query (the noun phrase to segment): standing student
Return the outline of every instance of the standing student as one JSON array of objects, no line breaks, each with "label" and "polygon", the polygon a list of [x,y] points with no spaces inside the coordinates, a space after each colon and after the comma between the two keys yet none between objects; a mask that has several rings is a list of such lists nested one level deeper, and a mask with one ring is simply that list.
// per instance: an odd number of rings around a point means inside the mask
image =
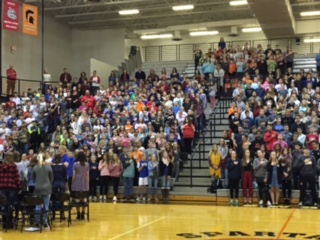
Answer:
[{"label": "standing student", "polygon": [[133,186],[135,174],[136,167],[135,166],[135,162],[133,158],[132,157],[132,153],[131,151],[127,151],[124,156],[123,161],[124,170],[122,175],[124,180],[124,197],[123,201],[132,201],[134,200],[133,195]]},{"label": "standing student", "polygon": [[[89,191],[89,165],[87,162],[86,155],[81,150],[77,155],[77,160],[73,167],[73,176],[72,187],[72,191],[79,192],[84,192]],[[84,217],[86,209],[85,207],[82,207],[82,211],[80,214],[80,207],[77,207],[77,219],[84,219]],[[80,199],[80,201],[88,201],[88,199]]]},{"label": "standing student", "polygon": [[241,161],[237,159],[237,155],[235,151],[232,151],[231,153],[231,157],[228,161],[227,163],[228,175],[229,184],[230,194],[230,205],[233,206],[238,206],[239,202],[238,200],[239,196],[239,186],[241,178]]},{"label": "standing student", "polygon": [[97,188],[99,181],[99,177],[100,173],[98,168],[99,166],[99,162],[98,164],[96,155],[93,154],[90,159],[89,164],[89,170],[90,168],[89,175],[89,192],[90,194],[89,201],[96,201],[97,199]]},{"label": "standing student", "polygon": [[217,189],[220,178],[221,180],[222,170],[221,168],[222,164],[222,156],[220,152],[218,151],[218,147],[217,145],[213,145],[212,149],[209,154],[209,161],[210,171],[211,181],[214,188],[215,189]]},{"label": "standing student", "polygon": [[118,154],[114,153],[113,154],[111,162],[110,160],[108,166],[110,174],[110,180],[112,181],[113,187],[113,194],[114,192],[113,202],[117,202],[117,197],[119,184],[120,178],[122,174],[123,170],[123,166],[118,156]]},{"label": "standing student", "polygon": [[148,164],[145,155],[144,156],[143,154],[142,159],[137,165],[138,170],[139,174],[139,180],[138,185],[139,185],[138,189],[138,193],[137,202],[141,202],[141,199],[144,203],[146,200],[147,191],[148,181]]},{"label": "standing student", "polygon": [[284,201],[284,205],[290,205],[291,194],[292,188],[292,167],[291,165],[292,161],[291,154],[290,156],[288,152],[289,150],[287,149],[283,149],[283,154],[280,156],[279,161],[280,166],[282,174],[282,183],[281,181],[283,197]]},{"label": "standing student", "polygon": [[278,203],[280,195],[280,185],[282,181],[282,176],[281,169],[279,165],[278,159],[276,155],[276,152],[272,151],[270,155],[270,157],[269,161],[267,165],[267,173],[265,181],[266,182],[269,184],[270,188],[270,194],[272,205],[278,206]]},{"label": "standing student", "polygon": [[183,137],[184,151],[188,153],[190,158],[192,151],[192,142],[194,138],[195,134],[195,126],[193,125],[190,117],[187,117],[186,120],[186,124],[184,124],[181,128],[183,135]]},{"label": "standing student", "polygon": [[27,177],[28,181],[28,193],[32,193],[34,192],[35,182],[33,175],[33,171],[34,165],[35,167],[38,163],[38,161],[37,156],[33,155],[31,159],[28,167],[28,173]]},{"label": "standing student", "polygon": [[[0,168],[0,194],[7,197],[9,202],[10,207],[15,208],[17,208],[18,204],[18,193],[21,189],[21,181],[17,166],[14,162],[14,157],[12,152],[7,152],[9,153],[6,153],[2,164]],[[5,215],[2,216],[3,227],[12,228],[14,227],[13,219],[13,215],[10,211],[8,222],[8,226],[7,223],[7,216]]]},{"label": "standing student", "polygon": [[14,65],[9,65],[9,70],[8,68],[6,72],[7,78],[7,91],[6,89],[7,97],[11,96],[10,95],[9,96],[10,92],[12,97],[14,94],[15,88],[17,77],[17,73],[13,66]]},{"label": "standing student", "polygon": [[108,167],[109,163],[109,157],[108,153],[105,153],[103,156],[102,160],[99,163],[98,168],[100,172],[100,201],[104,200],[105,202],[107,199],[108,191],[108,187],[110,179],[110,172]]},{"label": "standing student", "polygon": [[[242,180],[243,186],[243,190],[244,204],[248,204],[246,203],[252,204],[253,194],[253,159],[252,161],[250,150],[246,149],[244,155],[242,162],[243,182]],[[249,191],[249,200],[247,198],[247,188]]]},{"label": "standing student", "polygon": [[258,186],[258,189],[259,201],[258,205],[261,206],[263,205],[263,192],[265,187],[265,183],[264,180],[267,172],[266,167],[268,162],[267,158],[266,160],[265,158],[260,150],[258,150],[257,153],[257,158],[254,159],[253,166],[254,176]]},{"label": "standing student", "polygon": [[[53,193],[58,194],[64,194],[68,188],[67,169],[63,163],[62,164],[62,160],[60,154],[56,154],[54,157],[54,164],[52,165],[51,166],[53,174],[52,191]],[[54,207],[55,207],[59,208],[61,205],[61,203],[56,202]],[[62,212],[60,212],[61,219],[65,219],[63,210]],[[53,219],[55,216],[55,211],[53,211]],[[46,165],[50,165],[48,164],[46,163]]]},{"label": "standing student", "polygon": [[166,151],[165,150],[162,154],[161,159],[159,163],[159,174],[162,179],[162,190],[163,202],[168,204],[169,200],[170,183],[172,176],[172,172],[173,168],[172,159],[171,159]]},{"label": "standing student", "polygon": [[[44,161],[43,156],[41,153],[39,156],[38,154],[38,165],[36,165],[33,169],[33,176],[35,181],[35,185],[34,194],[35,195],[42,198],[44,203],[44,207],[48,212],[49,208],[50,198],[52,191],[53,174],[51,166],[47,165],[44,165]],[[48,218],[47,214],[44,214],[43,217],[44,228],[48,228],[49,227]],[[39,224],[40,222],[40,216],[36,214],[36,223]],[[37,205],[36,208],[37,211],[40,211],[43,206],[41,205]]]},{"label": "standing student", "polygon": [[300,156],[298,160],[297,167],[299,169],[300,177],[300,199],[299,206],[303,206],[305,201],[306,195],[307,186],[309,185],[309,189],[311,190],[311,193],[314,205],[317,205],[318,199],[317,200],[316,185],[316,160],[314,156],[310,155],[310,152],[307,146],[305,146],[303,151],[303,155]]},{"label": "standing student", "polygon": [[[148,191],[149,189],[149,195],[154,198],[155,201],[158,202],[158,196],[157,198],[158,192],[157,194],[158,186],[159,170],[158,165],[159,167],[159,161],[158,163],[156,155],[152,154],[151,157],[150,161],[148,161],[148,182],[149,186]],[[149,198],[148,201],[150,201],[153,199]]]}]

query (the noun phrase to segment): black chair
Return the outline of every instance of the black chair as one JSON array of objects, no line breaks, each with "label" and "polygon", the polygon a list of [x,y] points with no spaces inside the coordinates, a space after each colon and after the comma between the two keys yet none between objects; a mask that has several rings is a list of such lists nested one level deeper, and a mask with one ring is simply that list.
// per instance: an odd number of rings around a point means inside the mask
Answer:
[{"label": "black chair", "polygon": [[57,193],[53,193],[51,197],[52,203],[51,212],[52,210],[53,217],[55,220],[56,212],[59,212],[60,214],[60,221],[61,223],[63,219],[61,215],[61,214],[67,212],[68,216],[67,218],[68,224],[68,228],[72,222],[71,221],[71,210],[72,208],[69,194]]},{"label": "black chair", "polygon": [[8,227],[10,224],[10,218],[9,220],[10,212],[10,205],[7,197],[5,196],[0,196],[0,215],[2,216],[4,229],[5,229],[5,232],[7,232]]},{"label": "black chair", "polygon": [[70,193],[70,196],[72,200],[71,203],[71,208],[76,207],[77,209],[77,207],[81,208],[82,207],[86,207],[87,209],[86,215],[87,217],[87,221],[89,222],[90,215],[89,200],[89,192],[87,191],[74,191]]},{"label": "black chair", "polygon": [[[44,224],[43,220],[43,216],[47,214],[47,222],[51,230],[51,228],[52,224],[51,224],[49,216],[49,211],[45,209],[45,207],[44,202],[42,197],[34,196],[24,196],[22,200],[21,209],[22,217],[22,221],[21,232],[22,232],[25,226],[26,220],[27,215],[30,221],[30,216],[39,216],[40,220],[39,225],[40,234],[42,232],[43,224]],[[41,207],[40,211],[35,209],[37,205],[41,205]]]}]

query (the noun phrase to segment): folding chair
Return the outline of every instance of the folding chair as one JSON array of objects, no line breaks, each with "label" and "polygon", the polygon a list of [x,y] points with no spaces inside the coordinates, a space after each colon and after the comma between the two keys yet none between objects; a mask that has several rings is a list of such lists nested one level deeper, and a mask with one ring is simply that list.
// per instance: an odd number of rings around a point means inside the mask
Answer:
[{"label": "folding chair", "polygon": [[[88,223],[89,221],[90,214],[89,201],[89,192],[87,191],[74,191],[70,193],[70,196],[72,200],[71,203],[71,208],[76,207],[74,208],[81,207],[85,207],[87,208],[87,212],[86,214]],[[85,201],[83,200],[86,199]]]},{"label": "folding chair", "polygon": [[[71,222],[71,205],[70,196],[69,194],[58,193],[54,193],[51,197],[52,201],[52,205],[51,210],[54,217],[56,212],[62,213],[67,212],[68,216],[67,219],[68,223],[68,227],[70,226]],[[60,224],[62,221],[62,219],[60,215]]]},{"label": "folding chair", "polygon": [[10,211],[10,205],[7,197],[5,196],[0,196],[0,215],[2,216],[4,229],[5,229],[5,232],[7,232],[8,227],[10,223],[9,221]]},{"label": "folding chair", "polygon": [[[22,232],[25,226],[26,218],[26,216],[28,216],[30,220],[30,216],[39,216],[40,220],[39,225],[40,229],[40,233],[42,232],[43,224],[44,224],[43,220],[43,216],[47,214],[47,222],[51,230],[51,228],[52,224],[51,224],[49,216],[49,210],[46,210],[45,207],[44,202],[42,197],[34,196],[24,196],[22,202],[23,200],[23,204],[21,204],[22,221],[21,232]],[[41,207],[40,211],[35,209],[37,205],[41,205]]]}]

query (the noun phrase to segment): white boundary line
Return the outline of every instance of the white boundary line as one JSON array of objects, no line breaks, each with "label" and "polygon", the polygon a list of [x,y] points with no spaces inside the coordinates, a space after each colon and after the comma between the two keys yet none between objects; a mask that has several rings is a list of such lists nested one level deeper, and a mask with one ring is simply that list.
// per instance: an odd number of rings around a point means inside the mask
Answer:
[{"label": "white boundary line", "polygon": [[145,224],[141,226],[128,231],[114,237],[113,238],[109,238],[109,240],[114,240],[126,235],[133,232],[145,227],[151,225],[156,222],[160,221],[166,218],[167,217],[162,217],[160,218]]}]

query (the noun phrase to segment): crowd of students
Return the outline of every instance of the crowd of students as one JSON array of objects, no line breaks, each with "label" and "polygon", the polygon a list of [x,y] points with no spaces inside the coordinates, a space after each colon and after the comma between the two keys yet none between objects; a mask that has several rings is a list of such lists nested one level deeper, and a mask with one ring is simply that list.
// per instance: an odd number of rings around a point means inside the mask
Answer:
[{"label": "crowd of students", "polygon": [[[174,67],[172,73],[167,75],[165,68],[159,76],[152,69],[148,77],[140,66],[133,79],[125,72],[118,77],[115,72],[111,73],[108,79],[99,76],[95,70],[89,79],[83,71],[78,78],[73,78],[66,67],[60,77],[60,83],[58,87],[53,86],[50,72],[46,69],[43,76],[44,80],[42,88],[35,90],[29,89],[20,96],[16,92],[8,96],[8,101],[0,106],[0,161],[3,166],[9,166],[13,169],[11,175],[6,174],[4,168],[0,168],[0,193],[10,198],[12,203],[16,203],[19,191],[40,194],[43,198],[47,209],[51,194],[58,192],[63,193],[70,191],[90,191],[90,201],[107,201],[109,185],[113,185],[113,196],[112,201],[117,202],[119,185],[124,184],[123,202],[158,202],[160,192],[165,203],[169,202],[169,194],[178,178],[181,160],[191,156],[195,138],[204,130],[205,122],[204,111],[207,103],[208,87],[205,81],[189,80],[187,76],[181,76]],[[78,210],[77,219],[85,218],[84,211]],[[34,175],[38,167],[42,173],[41,178]],[[16,181],[14,185],[10,185],[11,177]],[[43,157],[43,163],[39,164],[39,156]],[[136,193],[134,193],[134,186],[138,186]]]},{"label": "crowd of students", "polygon": [[[225,132],[219,146],[214,146],[209,156],[210,171],[214,187],[218,187],[219,180],[223,178],[224,187],[230,188],[230,205],[239,205],[239,186],[243,189],[243,204],[252,204],[254,186],[258,188],[259,205],[279,205],[280,188],[282,191],[283,204],[290,205],[292,189],[300,190],[299,206],[318,204],[317,187],[317,177],[320,170],[320,159],[319,140],[320,127],[319,123],[320,97],[320,66],[319,62],[320,54],[316,56],[317,66],[317,73],[311,69],[306,71],[302,69],[297,73],[293,73],[293,64],[294,54],[289,46],[286,51],[282,51],[278,45],[274,50],[269,44],[267,49],[263,50],[261,46],[251,47],[246,43],[235,49],[231,47],[227,48],[221,39],[218,50],[213,52],[209,51],[203,58],[203,62],[222,67],[224,72],[221,80],[224,84],[230,81],[237,82],[237,87],[233,90],[232,101],[229,111],[229,130]],[[202,69],[206,75],[206,65],[201,65],[201,58],[198,63],[198,69]],[[215,69],[207,74],[218,77]]]}]

